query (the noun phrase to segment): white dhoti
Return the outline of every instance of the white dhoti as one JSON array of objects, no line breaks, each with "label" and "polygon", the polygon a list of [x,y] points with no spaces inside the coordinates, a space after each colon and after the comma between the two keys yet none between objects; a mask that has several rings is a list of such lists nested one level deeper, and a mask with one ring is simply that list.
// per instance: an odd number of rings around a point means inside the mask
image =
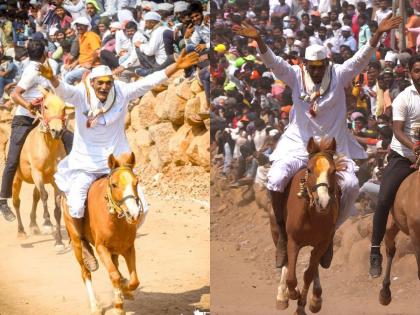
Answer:
[{"label": "white dhoti", "polygon": [[[86,170],[72,169],[68,168],[67,158],[60,162],[57,172],[54,176],[56,184],[61,191],[65,193],[69,210],[70,216],[76,218],[83,218],[85,211],[85,204],[89,188],[92,183],[99,178],[108,174],[104,173],[91,173],[84,171]],[[144,215],[142,223],[148,211],[148,204],[142,190],[138,184],[137,189],[139,197],[143,206]]]},{"label": "white dhoti", "polygon": [[[337,179],[342,191],[342,196],[341,198],[339,216],[336,225],[336,230],[351,215],[355,215],[356,213],[354,205],[359,193],[359,183],[355,173],[355,164],[353,160],[346,158],[347,166],[346,170],[337,172]],[[284,158],[274,161],[268,173],[267,180],[267,188],[274,191],[283,192],[293,176],[297,173],[299,169],[306,167],[308,160],[300,157],[299,158],[291,156],[285,156]]]}]

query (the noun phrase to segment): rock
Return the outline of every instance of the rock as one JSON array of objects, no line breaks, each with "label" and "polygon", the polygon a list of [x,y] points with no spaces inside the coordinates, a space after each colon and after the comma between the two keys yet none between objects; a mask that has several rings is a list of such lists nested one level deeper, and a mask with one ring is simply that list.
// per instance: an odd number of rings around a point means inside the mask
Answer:
[{"label": "rock", "polygon": [[188,163],[189,159],[186,152],[193,138],[192,127],[187,124],[185,124],[179,128],[174,135],[170,138],[169,143],[169,151],[173,157],[172,161],[177,165],[184,165]]},{"label": "rock", "polygon": [[206,119],[203,121],[205,126],[206,130],[210,131],[210,129],[211,119],[209,118],[207,119]]},{"label": "rock", "polygon": [[192,90],[191,92],[190,86],[190,82],[187,80],[183,80],[176,88],[176,95],[182,99],[186,101],[193,97]]},{"label": "rock", "polygon": [[132,109],[131,114],[131,124],[132,128],[136,130],[140,128],[147,128],[159,122],[160,121],[159,117],[155,114],[154,109],[155,104],[156,100],[154,94],[151,92],[147,92],[141,99],[140,103]]},{"label": "rock", "polygon": [[211,132],[207,131],[196,137],[195,136],[186,152],[189,158],[190,162],[194,165],[202,166],[209,171],[210,169],[210,133]]},{"label": "rock", "polygon": [[125,129],[128,129],[130,127],[131,123],[131,114],[129,113],[127,113],[125,119]]},{"label": "rock", "polygon": [[184,116],[186,121],[189,121],[189,117],[196,114],[200,111],[200,100],[198,97],[194,97],[194,98],[188,100],[185,105],[185,111]]},{"label": "rock", "polygon": [[135,141],[137,148],[138,155],[136,155],[136,159],[137,163],[144,164],[148,163],[150,161],[149,159],[149,155],[151,148],[153,142],[148,131],[146,129],[142,128],[135,133]]},{"label": "rock", "polygon": [[204,90],[200,83],[198,78],[197,77],[193,79],[190,85],[190,89],[193,94],[197,94]]},{"label": "rock", "polygon": [[160,171],[163,167],[164,166],[162,162],[159,158],[159,154],[157,149],[156,146],[152,146],[150,149],[149,153],[149,157],[150,163],[153,169],[157,171]]},{"label": "rock", "polygon": [[[154,110],[155,113],[161,122],[169,119],[169,108],[167,103],[165,99],[167,94],[168,90],[162,92],[157,95]],[[168,89],[174,89],[173,85]]]},{"label": "rock", "polygon": [[162,123],[154,125],[149,128],[149,133],[153,142],[155,143],[157,153],[160,163],[164,166],[170,162],[172,158],[168,147],[169,145],[169,141],[173,134],[175,134],[175,130],[170,122]]},{"label": "rock", "polygon": [[[170,85],[168,90],[167,91],[165,102],[168,109],[168,119],[173,123],[176,125],[182,125],[184,122],[184,114],[186,101],[187,100],[182,97],[178,96],[178,95],[177,91],[180,86]],[[182,82],[181,85],[183,84]]]},{"label": "rock", "polygon": [[209,107],[207,100],[206,95],[204,91],[203,91],[197,94],[198,99],[199,97],[200,103],[200,112],[204,112],[208,111]]}]

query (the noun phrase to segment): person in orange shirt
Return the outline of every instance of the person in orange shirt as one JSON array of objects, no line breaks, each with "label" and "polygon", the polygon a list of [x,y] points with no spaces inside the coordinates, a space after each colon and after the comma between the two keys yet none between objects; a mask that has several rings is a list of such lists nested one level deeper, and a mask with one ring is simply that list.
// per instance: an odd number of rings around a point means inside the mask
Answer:
[{"label": "person in orange shirt", "polygon": [[99,53],[101,46],[101,40],[99,36],[94,32],[90,31],[91,25],[89,21],[86,17],[80,17],[74,21],[73,24],[76,28],[79,35],[79,56],[77,62],[72,65],[71,71],[67,73],[64,77],[65,83],[72,84],[77,81],[80,81],[85,71],[90,69],[95,66],[99,64]]}]

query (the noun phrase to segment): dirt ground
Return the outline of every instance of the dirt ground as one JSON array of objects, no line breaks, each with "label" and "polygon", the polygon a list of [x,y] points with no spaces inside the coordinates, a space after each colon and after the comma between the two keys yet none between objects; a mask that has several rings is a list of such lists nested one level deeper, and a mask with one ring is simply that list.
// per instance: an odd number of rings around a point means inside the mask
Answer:
[{"label": "dirt ground", "polygon": [[[236,314],[249,315],[290,315],[296,311],[296,301],[289,301],[289,309],[282,311],[276,309],[276,296],[279,279],[274,267],[274,247],[270,233],[267,214],[253,202],[244,205],[243,189],[230,190],[222,182],[213,182],[211,190],[211,279],[212,315],[232,315]],[[408,238],[399,235],[397,252],[391,275],[392,280],[391,287],[393,300],[389,306],[381,306],[377,300],[383,278],[371,279],[368,275],[368,264],[372,215],[350,219],[338,231],[335,238],[335,254],[331,268],[327,270],[320,269],[320,277],[323,290],[323,306],[319,314],[330,315],[420,315],[420,282],[417,277],[417,268]],[[298,262],[298,287],[303,285],[302,271],[307,263],[309,253],[307,249],[301,252]],[[307,315],[311,313],[307,307]]]},{"label": "dirt ground", "polygon": [[[202,191],[200,195],[208,198],[191,198],[187,195],[181,196],[162,195],[158,190],[148,189],[150,210],[146,221],[138,231],[138,237],[136,241],[137,259],[137,268],[141,284],[135,295],[135,301],[126,301],[125,308],[128,314],[185,314],[192,314],[195,309],[208,310],[210,301],[209,205],[208,194]],[[9,223],[0,217],[0,315],[32,315],[64,314],[73,315],[90,314],[87,293],[80,276],[80,269],[70,248],[58,255],[54,250],[52,235],[30,235],[24,240],[17,240],[17,222]],[[106,271],[102,265],[93,275],[93,285],[99,299],[106,308],[106,314],[112,314],[112,302],[113,290]],[[24,225],[28,234],[29,214],[32,192],[32,188],[25,185],[22,192],[22,208]],[[41,205],[38,205],[38,225],[42,223]],[[62,221],[62,229],[66,245],[68,238]],[[127,275],[125,263],[121,260],[122,272]]]}]

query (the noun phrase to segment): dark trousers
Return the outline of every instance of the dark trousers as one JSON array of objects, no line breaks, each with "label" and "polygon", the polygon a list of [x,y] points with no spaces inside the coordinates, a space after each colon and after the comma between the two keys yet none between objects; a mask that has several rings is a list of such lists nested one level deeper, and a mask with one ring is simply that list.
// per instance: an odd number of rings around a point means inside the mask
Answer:
[{"label": "dark trousers", "polygon": [[112,69],[113,70],[118,67],[119,67],[119,60],[117,56],[113,53],[107,50],[102,50],[100,53],[100,60],[101,64],[106,65]]},{"label": "dark trousers", "polygon": [[[0,196],[2,198],[12,198],[12,186],[15,174],[19,163],[20,155],[22,149],[26,138],[32,129],[33,129],[37,126],[33,124],[34,118],[18,115],[13,117],[11,128],[11,135],[9,143],[9,147],[5,166],[2,177]],[[62,135],[62,139],[67,154],[71,151],[73,139],[73,133],[67,130],[65,130]]]},{"label": "dark trousers", "polygon": [[408,159],[391,150],[390,154],[388,156],[388,163],[384,170],[380,188],[377,206],[374,214],[373,223],[372,242],[372,246],[380,246],[385,234],[387,221],[390,209],[393,205],[398,188],[405,178],[416,170],[410,167],[413,163]]}]

